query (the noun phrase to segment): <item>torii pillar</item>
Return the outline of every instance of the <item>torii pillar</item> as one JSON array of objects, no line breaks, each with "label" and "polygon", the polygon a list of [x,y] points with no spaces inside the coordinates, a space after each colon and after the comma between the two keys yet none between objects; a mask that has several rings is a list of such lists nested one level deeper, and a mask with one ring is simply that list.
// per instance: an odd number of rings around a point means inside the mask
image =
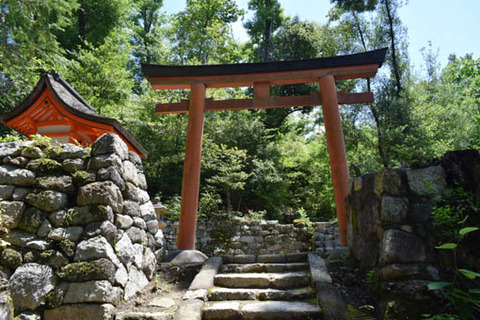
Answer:
[{"label": "torii pillar", "polygon": [[[204,112],[209,111],[316,106],[322,105],[328,149],[329,154],[338,220],[342,245],[347,245],[346,235],[347,223],[345,199],[347,195],[349,175],[339,108],[339,104],[372,103],[374,99],[372,92],[356,93],[336,92],[335,80],[374,77],[385,58],[386,48],[352,55],[303,60],[259,63],[217,65],[173,66],[142,64],[142,69],[154,89],[191,89],[191,100],[183,100],[179,103],[156,104],[156,113],[188,113],[187,141],[182,188],[181,209],[177,245],[177,249],[195,249],[196,231],[201,163],[201,156],[204,116]],[[272,85],[308,83],[318,82],[320,93],[312,92],[309,96],[271,97],[269,89]],[[221,100],[205,99],[207,88],[240,87],[253,86],[254,95],[253,99],[235,99]]]},{"label": "torii pillar", "polygon": [[324,120],[326,138],[329,155],[337,213],[338,222],[342,245],[347,246],[346,236],[348,220],[347,222],[345,198],[346,199],[348,192],[348,186],[349,176],[346,152],[339,108],[338,99],[335,84],[334,76],[328,75],[319,79],[319,87],[322,98],[322,108]]},{"label": "torii pillar", "polygon": [[177,245],[177,249],[195,249],[196,231],[200,178],[204,119],[206,86],[202,83],[196,83],[191,85],[191,89],[190,104],[188,110],[188,115],[187,136],[181,197],[181,207]]}]

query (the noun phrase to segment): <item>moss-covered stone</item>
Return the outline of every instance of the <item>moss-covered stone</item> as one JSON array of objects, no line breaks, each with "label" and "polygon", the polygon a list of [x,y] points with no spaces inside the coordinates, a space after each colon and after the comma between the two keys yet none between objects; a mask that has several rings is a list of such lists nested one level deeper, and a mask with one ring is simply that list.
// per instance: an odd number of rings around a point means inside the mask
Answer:
[{"label": "moss-covered stone", "polygon": [[75,242],[72,241],[68,239],[65,239],[59,243],[59,246],[61,250],[65,255],[69,257],[73,257],[75,253],[76,246]]},{"label": "moss-covered stone", "polygon": [[54,160],[46,158],[40,158],[38,159],[33,160],[27,165],[27,169],[41,175],[50,174],[55,174],[63,171],[62,169],[62,165],[58,162]]},{"label": "moss-covered stone", "polygon": [[14,307],[12,298],[11,298],[7,292],[1,292],[0,295],[0,318],[3,320],[13,320],[14,318]]},{"label": "moss-covered stone", "polygon": [[47,157],[53,159],[59,159],[62,151],[62,147],[58,146],[50,146],[45,149],[44,152],[46,156]]},{"label": "moss-covered stone", "polygon": [[76,190],[71,176],[68,176],[48,176],[40,177],[36,178],[34,186],[43,189],[48,190],[52,190],[64,192],[68,194],[74,194]]},{"label": "moss-covered stone", "polygon": [[55,268],[59,268],[64,266],[68,264],[69,261],[62,253],[55,250],[46,250],[41,253],[39,263],[44,264]]},{"label": "moss-covered stone", "polygon": [[10,248],[7,248],[2,251],[2,253],[0,257],[0,264],[9,268],[13,270],[15,269],[22,264],[23,260],[21,253],[15,250]]},{"label": "moss-covered stone", "polygon": [[91,205],[89,206],[76,207],[67,211],[67,215],[65,221],[65,225],[77,225],[84,226],[90,224],[94,222],[113,221],[114,215],[112,210],[109,206],[101,205]]},{"label": "moss-covered stone", "polygon": [[36,233],[43,222],[46,216],[44,212],[38,209],[33,207],[28,207],[22,215],[19,225],[20,229],[30,233]]},{"label": "moss-covered stone", "polygon": [[80,186],[83,186],[90,183],[94,182],[96,177],[95,173],[82,170],[79,170],[72,174],[72,176],[76,184]]},{"label": "moss-covered stone", "polygon": [[71,263],[65,266],[58,272],[58,276],[63,279],[74,282],[78,282],[96,280],[108,280],[114,283],[115,273],[116,269],[114,264],[107,259],[103,258],[101,259],[89,262],[85,262]]},{"label": "moss-covered stone", "polygon": [[45,211],[49,212],[61,209],[67,205],[68,199],[66,194],[58,191],[46,190],[48,191],[42,191],[38,193],[31,193],[27,195],[25,199],[27,203],[35,207]]}]

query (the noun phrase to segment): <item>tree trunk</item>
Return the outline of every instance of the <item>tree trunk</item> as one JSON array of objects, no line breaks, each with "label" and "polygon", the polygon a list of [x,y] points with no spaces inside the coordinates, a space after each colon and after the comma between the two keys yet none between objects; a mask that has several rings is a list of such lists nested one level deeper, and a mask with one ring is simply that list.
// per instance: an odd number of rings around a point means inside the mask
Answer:
[{"label": "tree trunk", "polygon": [[395,36],[394,27],[394,23],[390,5],[390,0],[384,0],[384,3],[387,15],[389,30],[389,35],[391,44],[392,60],[392,70],[395,78],[396,96],[398,98],[402,90],[400,71],[399,68],[397,54]]}]

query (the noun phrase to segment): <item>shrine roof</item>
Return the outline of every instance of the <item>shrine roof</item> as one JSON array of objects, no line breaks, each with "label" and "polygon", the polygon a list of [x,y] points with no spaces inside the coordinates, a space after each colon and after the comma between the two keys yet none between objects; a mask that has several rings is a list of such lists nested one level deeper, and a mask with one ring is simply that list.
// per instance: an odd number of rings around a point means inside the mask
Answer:
[{"label": "shrine roof", "polygon": [[52,95],[60,104],[64,109],[72,114],[84,119],[94,122],[111,126],[129,143],[142,155],[147,155],[148,153],[128,132],[116,119],[108,118],[98,114],[92,106],[62,78],[56,73],[42,75],[36,86],[23,102],[9,112],[0,116],[0,121],[5,124],[9,121],[20,116],[30,108],[40,97],[44,91],[48,89]]}]

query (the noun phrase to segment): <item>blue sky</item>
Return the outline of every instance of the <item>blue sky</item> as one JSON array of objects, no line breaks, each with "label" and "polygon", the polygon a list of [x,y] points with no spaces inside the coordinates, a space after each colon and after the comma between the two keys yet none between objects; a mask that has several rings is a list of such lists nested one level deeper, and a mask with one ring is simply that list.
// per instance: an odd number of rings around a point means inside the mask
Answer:
[{"label": "blue sky", "polygon": [[[409,50],[411,61],[414,65],[416,71],[421,72],[423,63],[421,48],[428,46],[428,42],[432,41],[432,47],[439,50],[439,61],[443,67],[447,64],[449,54],[455,53],[459,57],[471,52],[476,59],[480,56],[480,0],[410,0],[400,10],[400,16],[403,23],[408,29]],[[285,14],[292,16],[297,15],[303,19],[324,23],[331,4],[329,0],[280,0]],[[169,13],[179,12],[185,8],[185,0],[164,0],[164,9]],[[235,37],[240,41],[247,38],[240,21],[233,25]],[[240,8],[247,9],[248,0],[235,0]],[[246,19],[251,15],[247,14]]]}]

